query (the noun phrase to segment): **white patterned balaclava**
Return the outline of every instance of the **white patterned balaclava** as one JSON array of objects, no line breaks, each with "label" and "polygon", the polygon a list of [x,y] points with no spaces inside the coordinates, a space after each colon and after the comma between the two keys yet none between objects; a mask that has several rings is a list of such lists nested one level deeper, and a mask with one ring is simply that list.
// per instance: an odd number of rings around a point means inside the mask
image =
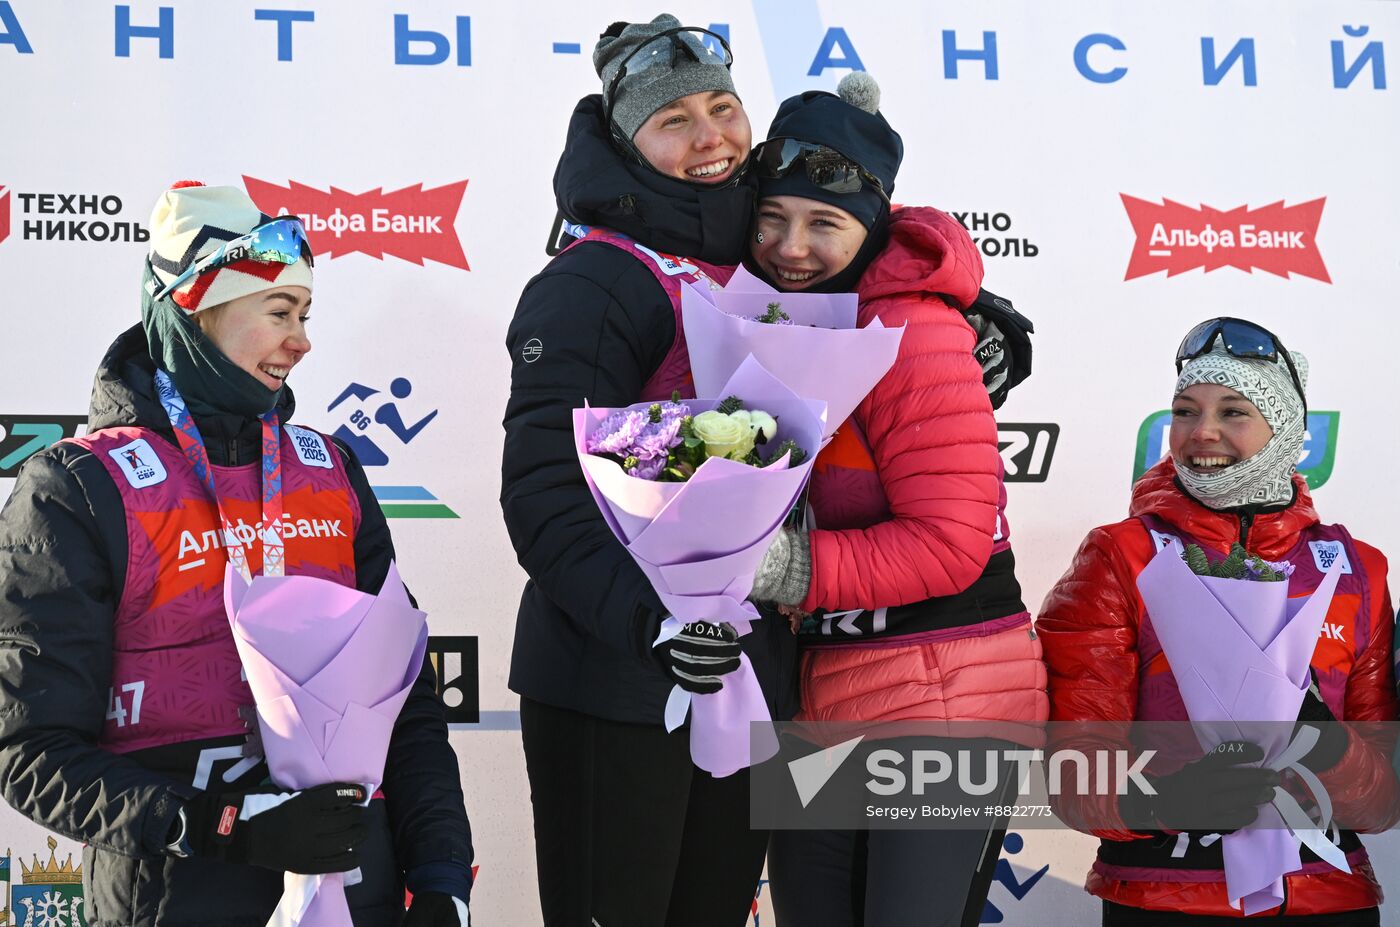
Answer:
[{"label": "white patterned balaclava", "polygon": [[[1191,495],[1212,509],[1226,509],[1249,505],[1287,504],[1293,498],[1292,477],[1302,450],[1306,428],[1303,396],[1299,396],[1286,362],[1234,358],[1217,342],[1211,352],[1186,362],[1176,383],[1173,398],[1195,384],[1212,384],[1232,389],[1248,399],[1259,411],[1274,432],[1270,440],[1256,454],[1213,473],[1196,473],[1177,462],[1177,477]],[[1290,352],[1305,389],[1309,370],[1306,359],[1300,352]]]}]

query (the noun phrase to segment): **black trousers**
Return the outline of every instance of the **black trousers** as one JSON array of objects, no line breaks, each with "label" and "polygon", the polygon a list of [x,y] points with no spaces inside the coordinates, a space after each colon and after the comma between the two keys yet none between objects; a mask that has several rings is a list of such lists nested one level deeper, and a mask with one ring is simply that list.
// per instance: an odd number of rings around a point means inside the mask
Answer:
[{"label": "black trousers", "polygon": [[[779,927],[974,927],[980,921],[1006,830],[1006,819],[990,819],[981,828],[961,829],[777,830],[771,835],[768,860],[771,896]],[[901,738],[887,741],[870,741],[856,755],[883,748],[1000,749],[1009,746],[999,741],[953,741],[936,738]],[[831,790],[839,795],[860,794],[855,782],[866,778],[866,762],[849,762],[833,777],[845,785]],[[1015,804],[1017,780],[1009,763],[999,768],[1000,791],[991,804]],[[931,803],[960,804],[966,799],[949,783],[928,791],[925,797]]]},{"label": "black trousers", "polygon": [[533,809],[539,889],[544,927],[742,927],[749,916],[763,866],[768,833],[749,829],[749,777],[746,770],[720,780],[695,767],[689,755],[689,730],[667,733],[662,726],[628,724],[601,719],[521,698],[521,724]]},{"label": "black trousers", "polygon": [[[842,831],[773,831],[769,859],[770,888],[778,927],[955,927],[967,923],[976,924],[980,917],[965,920],[965,911],[981,914],[990,884],[974,878],[989,838],[988,830],[898,830]],[[969,899],[979,887],[980,897]]]}]

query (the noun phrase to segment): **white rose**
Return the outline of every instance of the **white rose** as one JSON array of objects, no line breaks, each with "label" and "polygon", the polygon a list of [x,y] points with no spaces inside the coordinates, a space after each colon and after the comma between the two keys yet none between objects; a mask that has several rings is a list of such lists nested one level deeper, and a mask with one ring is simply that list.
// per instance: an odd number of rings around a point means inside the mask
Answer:
[{"label": "white rose", "polygon": [[733,416],[712,410],[695,415],[693,422],[693,430],[697,438],[704,442],[707,455],[714,457],[729,457],[733,459],[742,460],[753,446],[752,433],[746,421],[737,420]]},{"label": "white rose", "polygon": [[746,410],[740,409],[729,414],[730,418],[746,429],[746,437],[739,447],[729,454],[732,459],[743,461],[753,449],[756,442],[755,431],[750,412]]}]

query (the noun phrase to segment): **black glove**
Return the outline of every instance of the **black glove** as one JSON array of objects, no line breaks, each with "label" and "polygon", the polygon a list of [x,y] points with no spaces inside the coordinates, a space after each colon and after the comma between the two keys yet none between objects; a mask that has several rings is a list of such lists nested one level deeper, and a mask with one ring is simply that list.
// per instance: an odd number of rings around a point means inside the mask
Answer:
[{"label": "black glove", "polygon": [[666,669],[683,689],[698,694],[710,694],[720,691],[724,685],[722,677],[739,669],[741,651],[736,630],[729,623],[714,624],[703,622],[694,622],[686,625],[678,635],[656,646],[654,651]]},{"label": "black glove", "polygon": [[1310,667],[1310,686],[1300,709],[1294,729],[1294,738],[1304,726],[1315,728],[1320,733],[1317,743],[1301,761],[1302,765],[1314,772],[1323,772],[1338,764],[1351,741],[1346,726],[1338,721],[1321,697],[1316,670]]},{"label": "black glove", "polygon": [[170,851],[176,855],[194,855],[295,873],[318,874],[349,871],[358,865],[354,850],[368,836],[364,786],[350,783],[334,783],[294,792],[268,791],[201,793],[184,804],[175,827],[184,826],[184,835],[172,835]]},{"label": "black glove", "polygon": [[411,905],[402,923],[402,927],[470,927],[470,918],[467,905],[450,895],[438,892],[425,892],[413,895]]},{"label": "black glove", "polygon": [[1201,759],[1192,762],[1173,773],[1160,777],[1144,776],[1158,794],[1149,796],[1134,791],[1120,797],[1119,806],[1125,824],[1135,830],[1169,829],[1178,831],[1205,830],[1226,835],[1255,821],[1259,807],[1271,799],[1281,778],[1276,770],[1236,765],[1263,761],[1264,748],[1246,741],[1222,743]]}]

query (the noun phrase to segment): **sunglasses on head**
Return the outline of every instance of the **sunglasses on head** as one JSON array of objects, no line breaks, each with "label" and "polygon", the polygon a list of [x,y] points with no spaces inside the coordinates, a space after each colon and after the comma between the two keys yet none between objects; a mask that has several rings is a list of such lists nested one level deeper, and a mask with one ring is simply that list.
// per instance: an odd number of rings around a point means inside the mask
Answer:
[{"label": "sunglasses on head", "polygon": [[[724,37],[710,30],[693,27],[678,27],[664,31],[651,40],[637,47],[622,60],[606,91],[605,125],[613,129],[612,117],[620,83],[627,74],[635,75],[655,67],[673,68],[678,52],[696,63],[714,63],[717,59],[727,69],[732,66],[733,58],[729,44]],[[716,54],[716,44],[723,54]]]},{"label": "sunglasses on head", "polygon": [[261,225],[247,233],[225,243],[205,257],[194,262],[156,293],[154,299],[162,299],[199,274],[241,260],[251,260],[263,263],[279,263],[290,265],[303,258],[314,267],[314,259],[300,219],[294,216],[283,216]]},{"label": "sunglasses on head", "polygon": [[767,140],[755,150],[753,160],[759,179],[775,179],[783,177],[793,170],[799,161],[803,163],[808,181],[820,189],[837,194],[859,193],[863,184],[869,184],[889,206],[890,200],[879,179],[853,160],[826,146],[791,138],[780,138]]},{"label": "sunglasses on head", "polygon": [[1202,322],[1189,331],[1178,348],[1176,359],[1176,369],[1179,375],[1186,361],[1208,354],[1218,338],[1230,356],[1242,359],[1278,362],[1281,358],[1288,368],[1299,397],[1303,402],[1306,417],[1306,397],[1302,382],[1290,353],[1273,333],[1253,322],[1229,317],[1221,317]]}]

